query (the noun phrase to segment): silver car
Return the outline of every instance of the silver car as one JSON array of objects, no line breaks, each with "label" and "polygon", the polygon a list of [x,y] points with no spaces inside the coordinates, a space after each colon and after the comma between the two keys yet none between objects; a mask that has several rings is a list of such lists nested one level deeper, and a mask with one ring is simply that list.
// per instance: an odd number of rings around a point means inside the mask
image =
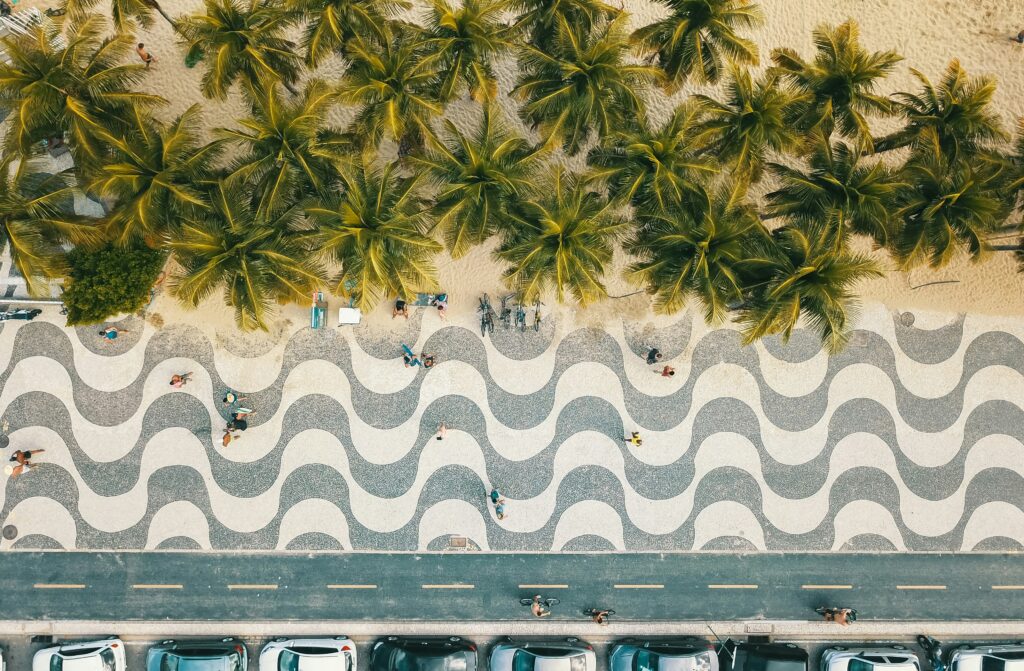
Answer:
[{"label": "silver car", "polygon": [[950,656],[950,671],[1024,671],[1024,642],[1017,644],[995,645],[960,645],[953,650]]},{"label": "silver car", "polygon": [[855,648],[833,647],[826,650],[822,655],[820,667],[822,671],[921,671],[920,661],[915,654],[907,650],[904,646],[895,645],[889,647],[867,648]]},{"label": "silver car", "polygon": [[59,644],[39,650],[33,656],[32,667],[33,671],[117,671],[124,671],[126,667],[124,645],[120,638],[112,637],[102,640]]},{"label": "silver car", "polygon": [[710,642],[700,639],[689,639],[674,641],[640,641],[632,639],[627,639],[614,645],[609,656],[610,671],[718,671],[719,667],[718,659]]},{"label": "silver car", "polygon": [[596,656],[591,645],[576,638],[535,641],[511,641],[497,644],[493,647],[490,658],[490,671],[596,671]]}]

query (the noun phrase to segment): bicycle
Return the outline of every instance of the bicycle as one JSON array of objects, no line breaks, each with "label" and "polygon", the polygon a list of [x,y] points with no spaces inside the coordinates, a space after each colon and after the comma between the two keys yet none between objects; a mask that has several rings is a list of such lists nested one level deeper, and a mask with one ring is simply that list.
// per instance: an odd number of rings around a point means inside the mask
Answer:
[{"label": "bicycle", "polygon": [[501,298],[501,308],[499,316],[499,320],[502,321],[506,329],[507,330],[511,328],[512,314],[512,309],[507,306],[507,301],[515,295],[513,294],[509,294]]},{"label": "bicycle", "polygon": [[[541,603],[545,605],[549,608],[556,605],[560,604],[560,599],[556,598],[547,598],[541,600]],[[532,606],[534,599],[532,598],[520,598],[520,604],[524,606]]]},{"label": "bicycle", "polygon": [[[857,618],[857,610],[849,608],[823,607],[815,608],[816,613],[824,617],[827,622],[837,622],[841,624],[847,624],[855,622]],[[845,614],[845,623],[836,617]]]},{"label": "bicycle", "polygon": [[591,617],[595,623],[606,627],[611,617],[615,614],[615,611],[610,609],[603,609],[591,608],[583,610],[584,615]]},{"label": "bicycle", "polygon": [[520,331],[524,332],[526,328],[526,311],[520,299],[516,307],[516,311],[515,322]]},{"label": "bicycle", "polygon": [[[534,304],[534,314],[533,329],[535,332],[539,332],[540,327],[542,319],[541,306],[544,305],[538,298]],[[524,319],[525,322],[525,316]]]},{"label": "bicycle", "polygon": [[481,314],[481,336],[485,338],[488,332],[493,333],[494,329],[494,312],[489,302],[488,294],[485,293],[479,300],[480,304],[479,310]]}]

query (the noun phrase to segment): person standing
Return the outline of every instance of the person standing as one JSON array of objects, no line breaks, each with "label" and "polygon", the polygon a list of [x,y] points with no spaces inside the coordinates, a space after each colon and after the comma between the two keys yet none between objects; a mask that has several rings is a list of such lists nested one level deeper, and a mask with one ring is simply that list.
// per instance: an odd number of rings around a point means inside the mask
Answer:
[{"label": "person standing", "polygon": [[141,60],[145,63],[147,68],[149,67],[151,63],[156,61],[157,59],[144,48],[144,44],[140,42],[137,44],[136,51]]},{"label": "person standing", "polygon": [[662,357],[662,353],[656,348],[653,347],[649,349],[646,360],[648,365],[652,365],[660,361]]}]

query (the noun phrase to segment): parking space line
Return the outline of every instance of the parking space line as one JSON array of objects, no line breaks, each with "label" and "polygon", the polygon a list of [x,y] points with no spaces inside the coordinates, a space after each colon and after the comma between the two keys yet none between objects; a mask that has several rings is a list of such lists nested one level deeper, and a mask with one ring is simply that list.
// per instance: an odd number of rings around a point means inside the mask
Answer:
[{"label": "parking space line", "polygon": [[710,589],[757,589],[760,587],[755,584],[709,584],[707,587]]},{"label": "parking space line", "polygon": [[86,584],[61,584],[37,583],[32,586],[36,589],[86,589]]},{"label": "parking space line", "polygon": [[230,584],[226,586],[230,590],[275,590],[279,587],[277,584]]},{"label": "parking space line", "polygon": [[422,589],[474,589],[476,585],[470,584],[423,584]]},{"label": "parking space line", "polygon": [[164,589],[182,589],[184,585],[180,584],[133,584],[132,587],[134,589],[155,589],[159,590]]},{"label": "parking space line", "polygon": [[518,584],[519,589],[568,589],[570,585],[566,584]]},{"label": "parking space line", "polygon": [[373,584],[328,584],[326,589],[377,589],[377,585]]},{"label": "parking space line", "polygon": [[615,584],[612,586],[616,589],[663,589],[665,585],[661,584]]},{"label": "parking space line", "polygon": [[825,589],[840,590],[845,590],[852,589],[852,585],[823,584],[805,584],[800,587],[806,590],[821,590]]},{"label": "parking space line", "polygon": [[945,590],[947,586],[943,585],[898,585],[895,587],[899,590]]},{"label": "parking space line", "polygon": [[1024,585],[992,585],[991,588],[993,590],[1024,590]]}]

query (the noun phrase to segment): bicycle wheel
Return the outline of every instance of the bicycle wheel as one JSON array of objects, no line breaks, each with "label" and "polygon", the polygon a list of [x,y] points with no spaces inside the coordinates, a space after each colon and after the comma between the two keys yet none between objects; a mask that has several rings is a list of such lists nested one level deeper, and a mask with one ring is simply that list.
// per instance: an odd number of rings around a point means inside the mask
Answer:
[{"label": "bicycle wheel", "polygon": [[550,608],[551,607],[559,604],[560,600],[556,598],[549,598],[544,600],[546,605]]},{"label": "bicycle wheel", "polygon": [[519,600],[520,604],[524,606],[528,606],[532,605],[534,599],[530,598],[522,598]]}]

